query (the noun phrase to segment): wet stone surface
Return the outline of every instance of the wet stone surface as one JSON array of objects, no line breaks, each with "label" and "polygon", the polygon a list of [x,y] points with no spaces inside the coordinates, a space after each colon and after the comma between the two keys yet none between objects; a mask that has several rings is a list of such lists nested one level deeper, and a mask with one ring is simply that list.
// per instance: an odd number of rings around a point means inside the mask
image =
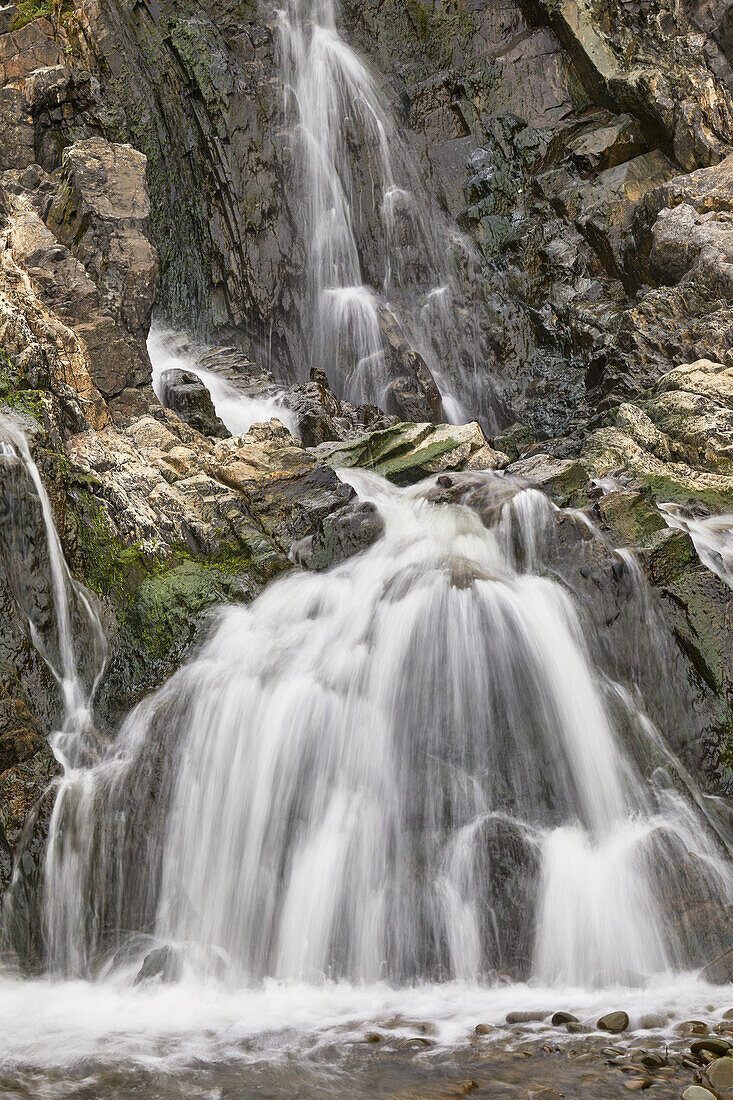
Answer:
[{"label": "wet stone surface", "polygon": [[[222,1100],[243,1100],[252,1096],[278,1098],[311,1097],[349,1097],[358,1100],[386,1097],[395,1100],[442,1100],[462,1096],[540,1100],[603,1100],[639,1091],[667,1100],[708,1100],[712,1095],[709,1069],[690,1057],[689,1045],[663,1036],[629,1035],[622,1044],[609,1045],[609,1037],[596,1033],[567,1040],[560,1028],[538,1022],[531,1033],[517,1024],[505,1028],[477,1025],[477,1033],[452,1050],[439,1046],[432,1024],[395,1017],[364,1031],[363,1038],[320,1042],[314,1037],[303,1039],[299,1050],[274,1056],[255,1042],[242,1041],[238,1057],[181,1067],[169,1074],[145,1067],[140,1061],[120,1066],[85,1057],[63,1075],[26,1069],[0,1073],[0,1095],[7,1098],[71,1096],[101,1100],[156,1096],[160,1100],[218,1097]],[[728,1079],[726,1057],[718,1067],[717,1077]]]}]

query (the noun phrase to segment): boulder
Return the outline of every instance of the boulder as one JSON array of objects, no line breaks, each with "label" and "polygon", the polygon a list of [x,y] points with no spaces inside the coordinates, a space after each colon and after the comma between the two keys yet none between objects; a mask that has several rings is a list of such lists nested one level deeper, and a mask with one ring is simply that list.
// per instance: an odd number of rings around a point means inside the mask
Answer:
[{"label": "boulder", "polygon": [[508,464],[508,457],[490,447],[480,426],[474,422],[466,425],[401,424],[369,434],[342,444],[326,444],[316,449],[316,454],[335,468],[366,467],[400,484],[410,484],[428,475],[449,470],[469,470],[498,469]]},{"label": "boulder", "polygon": [[183,420],[204,435],[223,438],[230,434],[216,413],[207,387],[195,374],[177,369],[163,371],[160,381],[163,405],[177,413]]}]

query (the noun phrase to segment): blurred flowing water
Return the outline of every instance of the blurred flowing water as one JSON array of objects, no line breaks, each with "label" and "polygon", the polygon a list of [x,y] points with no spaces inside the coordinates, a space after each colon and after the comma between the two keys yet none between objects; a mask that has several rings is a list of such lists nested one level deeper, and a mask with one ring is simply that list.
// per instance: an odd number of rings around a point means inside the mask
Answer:
[{"label": "blurred flowing water", "polygon": [[278,14],[287,121],[292,124],[293,192],[289,199],[303,215],[299,225],[305,257],[304,327],[307,339],[307,366],[324,366],[335,393],[355,403],[373,402],[391,412],[391,391],[405,353],[412,364],[425,362],[442,396],[443,419],[458,424],[479,415],[490,428],[498,408],[487,366],[489,323],[481,293],[484,282],[473,246],[450,222],[431,197],[424,181],[424,171],[404,140],[369,69],[339,33],[335,0],[291,0]]},{"label": "blurred flowing water", "polygon": [[[64,689],[66,724],[53,744],[64,766],[50,828],[42,899],[48,979],[5,977],[0,986],[7,1065],[62,1068],[82,1057],[99,1066],[141,1059],[164,1075],[201,1059],[268,1061],[348,1037],[388,1013],[429,1018],[441,1042],[463,1042],[479,1014],[500,1024],[507,1007],[567,1004],[591,1014],[608,1006],[609,990],[624,988],[624,1005],[688,1012],[711,996],[687,971],[698,964],[703,932],[683,930],[667,901],[688,896],[712,918],[730,913],[732,872],[725,821],[697,788],[631,692],[596,665],[584,610],[547,561],[546,547],[563,515],[542,494],[498,474],[475,475],[485,511],[440,502],[436,478],[402,490],[363,470],[341,474],[384,517],[386,534],[371,548],[325,574],[295,573],[274,583],[249,607],[225,607],[199,653],[130,714],[107,749],[91,738],[90,703],[104,651],[97,615],[68,574],[38,472],[18,428],[3,420],[3,464],[40,509],[49,555],[54,631],[33,634],[41,652],[57,646],[59,683],[88,684]],[[68,620],[71,591],[87,618],[88,636],[100,639],[84,681]],[[620,556],[642,603],[648,597],[630,559]],[[34,1039],[37,1018],[45,1021],[42,1050]]]}]

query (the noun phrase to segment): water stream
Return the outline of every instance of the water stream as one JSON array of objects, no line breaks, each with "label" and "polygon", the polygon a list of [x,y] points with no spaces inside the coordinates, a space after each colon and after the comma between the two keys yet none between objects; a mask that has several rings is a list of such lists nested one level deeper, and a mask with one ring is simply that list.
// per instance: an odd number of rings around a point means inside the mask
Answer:
[{"label": "water stream", "polygon": [[372,402],[389,411],[395,376],[402,373],[402,347],[411,363],[422,358],[432,374],[442,398],[444,420],[459,424],[479,415],[491,428],[497,409],[487,369],[486,320],[482,303],[480,265],[471,245],[447,219],[428,192],[421,167],[401,135],[371,72],[339,33],[335,0],[291,0],[278,14],[282,53],[282,76],[295,156],[294,199],[302,212],[306,270],[304,327],[308,337],[306,367],[323,364],[335,393],[355,403]]}]

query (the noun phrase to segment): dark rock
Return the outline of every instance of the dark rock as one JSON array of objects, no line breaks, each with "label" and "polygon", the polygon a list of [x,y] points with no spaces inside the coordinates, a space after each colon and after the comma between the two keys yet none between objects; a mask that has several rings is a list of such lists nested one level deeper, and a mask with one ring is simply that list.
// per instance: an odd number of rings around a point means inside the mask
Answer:
[{"label": "dark rock", "polygon": [[690,1048],[691,1052],[694,1056],[698,1056],[706,1052],[712,1054],[716,1057],[723,1057],[731,1050],[733,1050],[733,1043],[721,1037],[711,1036],[706,1036],[691,1043]]},{"label": "dark rock", "polygon": [[543,1021],[547,1018],[548,1013],[544,1011],[530,1010],[511,1011],[506,1015],[506,1024],[518,1024]]},{"label": "dark rock", "polygon": [[291,552],[294,561],[305,568],[316,570],[326,569],[360,552],[373,544],[384,532],[384,522],[373,503],[355,501],[322,518],[317,531],[294,545]]},{"label": "dark rock", "polygon": [[163,946],[152,951],[147,954],[134,980],[135,985],[154,979],[157,979],[164,983],[170,983],[179,981],[182,975],[183,965],[180,953],[170,946]]},{"label": "dark rock", "polygon": [[173,410],[187,423],[204,435],[223,438],[229,435],[223,423],[216,414],[208,389],[200,379],[194,374],[177,369],[163,371],[160,381],[163,405]]},{"label": "dark rock", "polygon": [[551,1022],[553,1026],[559,1026],[578,1022],[578,1018],[570,1013],[563,1011],[557,1011],[552,1017]]}]

